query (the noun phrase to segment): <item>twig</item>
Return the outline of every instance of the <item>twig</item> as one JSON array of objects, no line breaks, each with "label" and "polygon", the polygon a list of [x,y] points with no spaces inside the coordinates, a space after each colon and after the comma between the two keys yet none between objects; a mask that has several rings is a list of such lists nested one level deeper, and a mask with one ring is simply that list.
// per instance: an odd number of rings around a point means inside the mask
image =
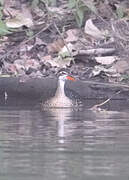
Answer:
[{"label": "twig", "polygon": [[96,49],[91,49],[83,50],[79,50],[74,53],[74,56],[79,55],[97,55],[101,54],[102,55],[113,54],[116,50],[113,48],[98,48]]},{"label": "twig", "polygon": [[38,32],[32,36],[32,37],[27,40],[22,42],[21,45],[23,43],[24,44],[28,42],[33,39],[41,33],[48,29],[50,25],[49,23],[47,26],[46,26]]},{"label": "twig", "polygon": [[90,110],[94,110],[97,109],[97,108],[102,106],[108,102],[116,95],[121,93],[121,91],[118,91],[118,92],[114,94],[109,98],[103,102],[99,104],[94,105],[91,109],[90,107]]},{"label": "twig", "polygon": [[[71,58],[74,59],[74,58],[66,42],[65,41],[63,36],[60,31],[55,22],[54,21],[54,25],[57,31],[64,43],[64,44],[66,47]],[[73,60],[73,62],[74,62],[74,61]]]}]

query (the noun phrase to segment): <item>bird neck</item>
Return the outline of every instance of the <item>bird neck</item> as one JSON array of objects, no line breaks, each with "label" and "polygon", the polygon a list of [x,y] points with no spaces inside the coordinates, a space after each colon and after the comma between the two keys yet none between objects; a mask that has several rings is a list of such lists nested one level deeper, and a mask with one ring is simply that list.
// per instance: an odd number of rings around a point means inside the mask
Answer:
[{"label": "bird neck", "polygon": [[64,88],[65,82],[60,80],[58,81],[58,85],[55,96],[65,96]]}]

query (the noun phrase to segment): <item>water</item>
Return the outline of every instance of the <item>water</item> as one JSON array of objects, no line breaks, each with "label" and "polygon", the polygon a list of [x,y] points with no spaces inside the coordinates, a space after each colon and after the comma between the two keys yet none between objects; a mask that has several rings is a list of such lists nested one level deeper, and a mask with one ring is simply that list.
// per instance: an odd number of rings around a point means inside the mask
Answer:
[{"label": "water", "polygon": [[57,109],[41,111],[35,104],[18,104],[13,101],[13,105],[11,104],[0,105],[0,180],[78,180],[85,180],[87,179],[100,180],[111,179],[124,180],[129,179],[129,111],[116,111],[94,112],[84,109],[79,110],[75,109]]}]

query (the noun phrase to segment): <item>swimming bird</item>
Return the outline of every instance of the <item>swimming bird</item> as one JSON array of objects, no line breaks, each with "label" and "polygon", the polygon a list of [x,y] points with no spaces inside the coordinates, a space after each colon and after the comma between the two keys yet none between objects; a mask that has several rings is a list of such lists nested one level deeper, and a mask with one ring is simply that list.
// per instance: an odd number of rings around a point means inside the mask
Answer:
[{"label": "swimming bird", "polygon": [[58,79],[58,84],[57,89],[55,95],[55,96],[48,100],[43,104],[43,107],[52,108],[65,108],[74,106],[73,100],[72,100],[68,97],[66,95],[64,90],[65,84],[65,83],[67,80],[74,81],[75,81],[75,78],[68,75],[66,74],[62,74],[64,75],[60,75]]}]

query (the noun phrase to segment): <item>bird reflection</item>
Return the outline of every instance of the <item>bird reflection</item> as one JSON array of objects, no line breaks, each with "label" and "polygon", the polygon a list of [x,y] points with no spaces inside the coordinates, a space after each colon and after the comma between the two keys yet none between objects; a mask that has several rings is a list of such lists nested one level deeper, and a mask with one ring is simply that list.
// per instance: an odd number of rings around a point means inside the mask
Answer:
[{"label": "bird reflection", "polygon": [[52,116],[55,121],[56,119],[57,125],[57,132],[58,142],[60,143],[64,143],[65,139],[65,137],[67,137],[68,136],[69,128],[72,128],[69,126],[67,126],[67,120],[69,120],[72,114],[73,109],[71,108],[53,108],[49,109],[49,112]]}]

